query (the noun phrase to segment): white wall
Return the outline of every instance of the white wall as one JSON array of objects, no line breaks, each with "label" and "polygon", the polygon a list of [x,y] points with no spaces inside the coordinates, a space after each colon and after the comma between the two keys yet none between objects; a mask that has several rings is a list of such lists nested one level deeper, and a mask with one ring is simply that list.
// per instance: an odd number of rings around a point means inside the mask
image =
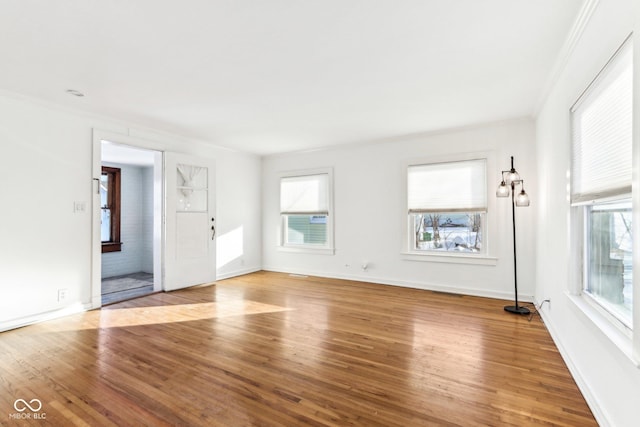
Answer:
[{"label": "white wall", "polygon": [[[513,262],[510,200],[494,198],[495,191],[500,181],[500,171],[510,167],[510,155],[515,156],[517,168],[524,179],[532,199],[532,208],[519,208],[517,212],[519,246],[519,289],[522,299],[532,299],[534,292],[535,254],[534,227],[534,212],[537,204],[534,123],[527,118],[450,131],[443,133],[412,136],[393,140],[326,150],[266,157],[263,162],[263,267],[268,270],[347,278],[414,287],[513,299]],[[489,236],[493,254],[497,259],[496,265],[478,265],[409,261],[402,255],[407,203],[403,191],[406,180],[405,162],[415,159],[434,159],[448,154],[491,151],[495,158],[488,183],[490,224],[494,225]],[[335,255],[292,253],[278,250],[280,227],[279,202],[279,172],[332,166],[334,173],[335,238]],[[364,260],[370,264],[365,272],[360,267]]]},{"label": "white wall", "polygon": [[256,271],[262,269],[262,228],[261,217],[262,213],[261,200],[261,159],[257,157],[234,155],[230,153],[226,156],[218,156],[221,160],[216,163],[217,214],[216,222],[217,238],[217,279],[239,275],[251,271]]},{"label": "white wall", "polygon": [[[538,221],[537,238],[538,242],[536,300],[551,299],[551,304],[543,309],[545,321],[601,425],[622,426],[636,426],[640,417],[639,399],[640,393],[640,371],[569,298],[571,240],[569,236],[569,204],[567,198],[568,171],[570,166],[570,107],[631,31],[635,29],[635,65],[636,83],[640,82],[640,25],[639,2],[632,0],[601,0],[541,111],[537,120],[537,147],[540,200],[537,206]],[[634,170],[635,185],[639,184],[637,170]],[[638,110],[634,118],[638,122]],[[640,92],[636,89],[636,98]]]},{"label": "white wall", "polygon": [[[216,159],[217,203],[219,236],[231,230],[243,228],[241,239],[234,239],[234,252],[242,254],[217,269],[219,277],[260,269],[261,264],[260,241],[260,158],[223,149],[204,143],[135,127],[131,124],[66,110],[15,95],[4,93],[0,96],[0,217],[0,330],[26,323],[62,309],[76,308],[90,303],[91,277],[92,129],[114,132],[154,141],[157,149],[177,151]],[[56,301],[60,288],[69,289],[65,302]],[[74,202],[86,202],[86,211],[74,213]],[[228,251],[218,240],[218,254]]]}]

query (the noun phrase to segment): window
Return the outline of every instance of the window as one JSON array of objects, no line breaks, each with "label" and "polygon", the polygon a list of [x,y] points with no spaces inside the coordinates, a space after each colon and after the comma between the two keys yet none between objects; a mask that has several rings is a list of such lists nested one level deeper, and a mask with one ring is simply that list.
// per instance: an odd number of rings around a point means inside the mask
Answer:
[{"label": "window", "polygon": [[631,202],[627,200],[617,203],[609,203],[595,204],[586,208],[587,212],[587,226],[588,244],[586,245],[587,273],[584,287],[585,291],[608,311],[623,322],[627,327],[631,327],[632,293],[632,213]]},{"label": "window", "polygon": [[282,233],[281,246],[291,248],[317,250],[332,249],[332,241],[331,188],[331,170],[325,170],[321,173],[312,173],[288,174],[280,178],[280,211],[282,219]]},{"label": "window", "polygon": [[100,183],[101,215],[101,231],[102,253],[120,251],[122,244],[120,240],[120,201],[121,171],[119,168],[107,167],[103,166]]},{"label": "window", "polygon": [[446,252],[483,253],[487,205],[486,176],[486,159],[471,160],[414,165],[408,166],[407,179],[408,211],[410,228],[409,244],[411,252]]},{"label": "window", "polygon": [[632,175],[632,89],[633,70],[632,45],[629,41],[622,46],[571,109],[572,133],[571,203],[582,218],[584,241],[581,283],[582,293],[628,328],[632,328],[632,234],[632,206],[631,197]]}]

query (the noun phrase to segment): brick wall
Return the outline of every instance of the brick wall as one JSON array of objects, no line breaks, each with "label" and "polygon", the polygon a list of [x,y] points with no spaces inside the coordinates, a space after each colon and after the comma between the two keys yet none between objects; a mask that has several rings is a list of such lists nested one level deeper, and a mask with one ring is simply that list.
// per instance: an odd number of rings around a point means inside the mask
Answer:
[{"label": "brick wall", "polygon": [[102,253],[102,277],[110,277],[143,271],[153,273],[152,241],[153,233],[153,175],[152,168],[146,168],[135,166],[105,163],[105,166],[117,167],[121,169],[121,239],[123,244],[121,252]]}]

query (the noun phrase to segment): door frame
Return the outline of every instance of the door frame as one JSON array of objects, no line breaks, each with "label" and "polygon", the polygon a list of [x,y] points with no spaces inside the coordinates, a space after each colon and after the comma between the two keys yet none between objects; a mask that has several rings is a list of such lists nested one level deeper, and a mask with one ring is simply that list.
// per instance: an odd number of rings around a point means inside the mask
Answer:
[{"label": "door frame", "polygon": [[154,236],[153,240],[154,291],[164,290],[164,264],[165,234],[164,227],[165,221],[164,168],[164,154],[166,147],[159,143],[118,133],[93,129],[92,178],[92,234],[91,269],[91,296],[90,303],[92,309],[102,307],[101,284],[102,267],[101,263],[102,255],[100,213],[100,199],[99,190],[102,159],[102,141],[106,141],[135,148],[156,151],[158,156],[155,161],[154,174],[154,182],[160,182],[160,188],[154,187]]}]

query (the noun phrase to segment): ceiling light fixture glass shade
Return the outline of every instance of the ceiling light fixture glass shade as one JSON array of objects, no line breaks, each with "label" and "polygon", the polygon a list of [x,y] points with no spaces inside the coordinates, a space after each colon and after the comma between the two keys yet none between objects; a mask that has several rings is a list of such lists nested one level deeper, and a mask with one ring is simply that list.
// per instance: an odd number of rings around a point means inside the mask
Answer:
[{"label": "ceiling light fixture glass shade", "polygon": [[496,196],[499,197],[509,197],[510,193],[509,187],[507,186],[505,181],[502,181],[498,188],[496,192]]},{"label": "ceiling light fixture glass shade", "polygon": [[520,193],[516,196],[515,201],[516,206],[521,207],[528,207],[530,204],[530,200],[528,195],[523,188]]}]

